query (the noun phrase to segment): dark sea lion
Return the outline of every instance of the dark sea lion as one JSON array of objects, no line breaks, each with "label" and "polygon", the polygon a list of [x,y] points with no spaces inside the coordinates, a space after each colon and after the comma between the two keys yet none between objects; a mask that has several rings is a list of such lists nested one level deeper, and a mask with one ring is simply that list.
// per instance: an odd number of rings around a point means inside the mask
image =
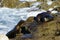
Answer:
[{"label": "dark sea lion", "polygon": [[9,37],[7,38],[12,38],[16,37],[16,34],[19,33],[20,29],[20,25],[25,22],[24,20],[20,20],[19,22],[15,27],[15,28],[10,31],[5,35]]}]

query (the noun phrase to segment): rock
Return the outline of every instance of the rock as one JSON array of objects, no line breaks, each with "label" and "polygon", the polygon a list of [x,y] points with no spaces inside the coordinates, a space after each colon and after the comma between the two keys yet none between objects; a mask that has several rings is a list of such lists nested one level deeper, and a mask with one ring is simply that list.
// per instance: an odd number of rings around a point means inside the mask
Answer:
[{"label": "rock", "polygon": [[30,17],[25,21],[28,22],[33,22],[34,21],[34,17]]},{"label": "rock", "polygon": [[[58,29],[56,28],[60,29],[60,23],[56,24],[56,23],[58,19],[57,18],[59,17],[54,17],[54,20],[48,22],[42,23],[38,25],[37,24],[33,19],[32,17],[32,21],[33,20],[32,22],[29,17],[29,20],[24,22],[21,26],[22,28],[23,25],[26,26],[31,33],[32,34],[32,38],[31,39],[27,38],[25,39],[21,37],[23,36],[25,37],[25,35],[19,35],[16,39],[17,40],[58,40],[56,39],[60,40],[60,35],[59,37],[60,33],[59,31],[57,32],[56,30]],[[57,35],[59,36],[54,36]],[[56,32],[56,35],[55,33]],[[21,34],[21,33],[20,32],[20,34]]]},{"label": "rock", "polygon": [[9,40],[9,39],[6,35],[2,34],[0,34],[0,40]]},{"label": "rock", "polygon": [[55,36],[60,36],[60,30],[58,30],[55,32]]},{"label": "rock", "polygon": [[25,38],[32,38],[32,34],[27,34],[20,36],[24,39]]}]

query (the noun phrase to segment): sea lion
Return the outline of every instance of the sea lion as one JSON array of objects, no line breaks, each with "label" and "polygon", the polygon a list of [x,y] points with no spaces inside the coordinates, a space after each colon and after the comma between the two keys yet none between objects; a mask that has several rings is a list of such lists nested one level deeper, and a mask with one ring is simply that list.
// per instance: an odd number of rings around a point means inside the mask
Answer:
[{"label": "sea lion", "polygon": [[15,27],[15,28],[10,31],[5,35],[9,37],[7,38],[12,38],[16,37],[16,34],[19,33],[20,29],[20,25],[25,22],[24,20],[20,20],[19,22]]}]

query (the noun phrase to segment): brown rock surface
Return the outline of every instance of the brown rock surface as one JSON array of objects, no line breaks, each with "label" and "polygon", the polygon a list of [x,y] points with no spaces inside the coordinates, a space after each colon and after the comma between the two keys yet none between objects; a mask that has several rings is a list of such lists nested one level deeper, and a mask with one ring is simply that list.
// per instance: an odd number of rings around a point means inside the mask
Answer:
[{"label": "brown rock surface", "polygon": [[[36,31],[31,30],[31,32],[33,35],[32,36],[34,37],[30,38],[23,39],[21,38],[22,34],[23,33],[17,34],[17,35],[15,39],[12,40],[59,40],[60,39],[60,35],[58,36],[56,36],[55,32],[57,32],[57,30],[60,30],[60,26],[59,28],[60,24],[59,20],[58,22],[59,18],[57,16],[55,19],[49,22],[46,22],[42,24],[38,25],[35,27],[32,28],[35,29],[36,27]],[[31,22],[33,19],[32,18],[34,17],[31,17],[27,19],[30,19],[28,20],[32,19]],[[30,22],[25,21],[28,23]]]}]

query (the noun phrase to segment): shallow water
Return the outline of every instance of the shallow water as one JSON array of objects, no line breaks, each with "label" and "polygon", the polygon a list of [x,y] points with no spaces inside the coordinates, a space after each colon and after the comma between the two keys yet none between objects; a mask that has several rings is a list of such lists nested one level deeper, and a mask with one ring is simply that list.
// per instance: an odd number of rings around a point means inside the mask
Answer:
[{"label": "shallow water", "polygon": [[[19,11],[21,10],[17,11],[17,9],[10,9],[10,8],[0,8],[0,34],[5,34],[10,31],[15,27],[15,25],[17,25],[18,22],[20,21],[21,19],[25,19],[23,17],[27,18],[25,16],[26,16],[26,14],[23,15],[23,14],[20,13]],[[21,15],[17,15],[17,14],[21,14]],[[22,17],[22,16],[24,16]]]}]

